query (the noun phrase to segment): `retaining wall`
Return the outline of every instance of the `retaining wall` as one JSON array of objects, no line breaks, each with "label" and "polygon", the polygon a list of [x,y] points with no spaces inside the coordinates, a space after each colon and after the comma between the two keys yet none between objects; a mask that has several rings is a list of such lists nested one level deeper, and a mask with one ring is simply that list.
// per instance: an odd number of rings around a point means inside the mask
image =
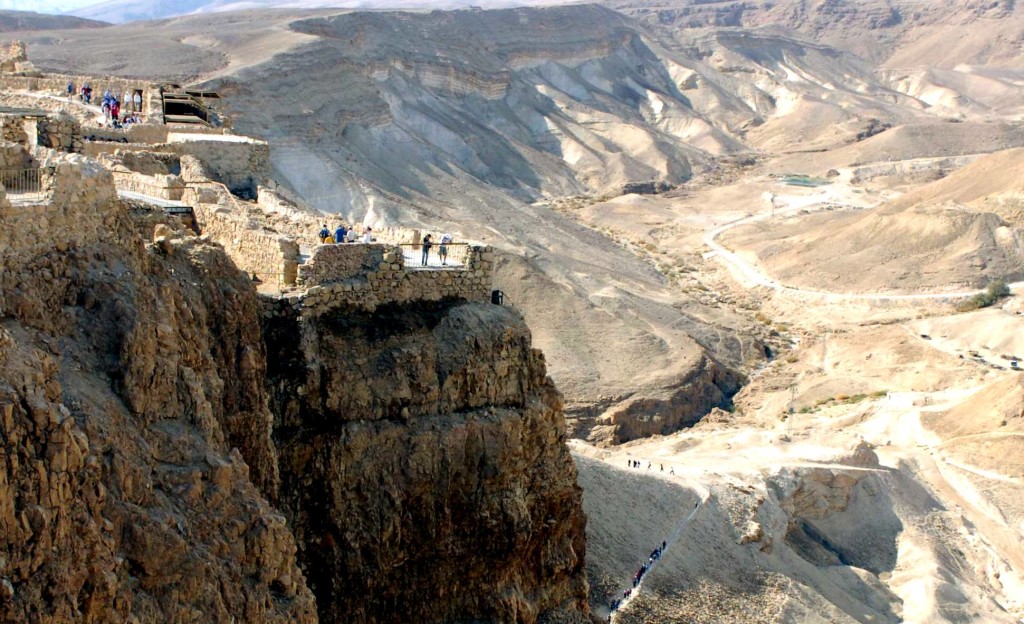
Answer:
[{"label": "retaining wall", "polygon": [[198,185],[193,183],[189,185],[182,199],[192,206],[195,222],[201,234],[221,244],[227,253],[238,267],[268,284],[288,285],[296,283],[299,245],[293,238],[266,229],[258,219],[251,219],[239,210],[235,201],[218,185]]},{"label": "retaining wall", "polygon": [[342,308],[371,312],[381,305],[450,299],[483,302],[489,301],[493,278],[494,255],[491,247],[471,246],[465,269],[431,270],[409,270],[404,267],[401,249],[392,245],[366,244],[322,245],[309,264],[301,266],[304,291],[278,297],[262,297],[266,317],[299,315],[305,317],[316,317]]},{"label": "retaining wall", "polygon": [[96,162],[77,156],[66,156],[56,163],[52,194],[48,202],[42,205],[12,206],[4,192],[0,190],[0,254],[0,315],[5,314],[8,305],[15,305],[18,298],[18,282],[26,271],[45,275],[48,270],[44,259],[38,267],[35,262],[55,249],[61,250],[94,244],[115,236],[118,214],[115,188],[110,174]]}]

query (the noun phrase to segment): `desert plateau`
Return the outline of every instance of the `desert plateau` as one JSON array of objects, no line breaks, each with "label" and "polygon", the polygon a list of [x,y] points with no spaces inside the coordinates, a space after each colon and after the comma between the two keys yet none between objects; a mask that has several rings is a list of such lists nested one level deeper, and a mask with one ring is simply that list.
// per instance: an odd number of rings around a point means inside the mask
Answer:
[{"label": "desert plateau", "polygon": [[412,0],[124,0],[15,2],[0,3],[0,619],[14,623],[676,623],[1023,624],[1024,616],[1024,6],[1013,0],[659,0],[416,2]]}]

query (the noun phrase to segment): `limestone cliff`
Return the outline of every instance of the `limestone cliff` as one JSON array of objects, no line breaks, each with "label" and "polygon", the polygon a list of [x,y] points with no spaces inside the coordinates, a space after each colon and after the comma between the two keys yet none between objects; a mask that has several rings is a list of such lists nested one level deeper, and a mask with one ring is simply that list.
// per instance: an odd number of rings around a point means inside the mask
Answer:
[{"label": "limestone cliff", "polygon": [[219,247],[177,228],[162,214],[118,201],[109,172],[90,159],[61,155],[46,205],[13,205],[0,195],[0,622],[317,622],[362,622],[415,621],[574,622],[585,618],[584,522],[574,466],[565,445],[561,400],[521,318],[505,308],[460,300],[379,305],[371,312],[342,308],[314,316],[265,316],[253,284]]},{"label": "limestone cliff", "polygon": [[463,621],[532,622],[561,615],[577,621],[585,614],[584,521],[575,468],[566,448],[560,396],[546,376],[542,355],[530,347],[530,335],[518,314],[496,305],[448,301],[410,306],[383,306],[370,313],[347,310],[307,319],[275,317],[267,320],[268,371],[281,465],[281,505],[295,527],[303,566],[317,599],[322,622]]},{"label": "limestone cliff", "polygon": [[115,199],[109,175],[89,161],[72,158],[59,166],[52,203],[42,206],[13,206],[0,196],[0,475],[0,622],[316,622],[315,605],[295,561],[296,545],[283,516],[271,507],[260,491],[272,492],[277,482],[276,455],[270,439],[271,419],[262,390],[264,360],[255,295],[250,284],[219,249],[194,238],[146,246],[125,206]]}]

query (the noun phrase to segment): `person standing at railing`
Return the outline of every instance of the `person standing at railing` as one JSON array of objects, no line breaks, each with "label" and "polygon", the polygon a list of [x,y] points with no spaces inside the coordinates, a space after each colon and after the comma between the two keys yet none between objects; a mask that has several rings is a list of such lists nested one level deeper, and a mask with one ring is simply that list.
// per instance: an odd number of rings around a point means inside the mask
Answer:
[{"label": "person standing at railing", "polygon": [[356,243],[357,236],[354,223],[349,226],[347,235],[346,236],[346,242],[351,243]]},{"label": "person standing at railing", "polygon": [[343,244],[346,240],[347,230],[343,224],[339,224],[335,231],[335,244]]},{"label": "person standing at railing", "polygon": [[325,222],[321,229],[318,233],[318,236],[321,243],[327,243],[331,242],[331,234]]},{"label": "person standing at railing", "polygon": [[364,233],[363,237],[362,242],[368,244],[373,242],[372,234],[372,227],[367,226]]},{"label": "person standing at railing", "polygon": [[75,92],[75,85],[73,81],[69,81],[67,88],[68,99],[70,100],[72,99]]},{"label": "person standing at railing", "polygon": [[442,265],[446,265],[448,256],[448,244],[452,243],[453,239],[450,233],[444,233],[441,238],[440,243],[439,250],[438,250]]},{"label": "person standing at railing", "polygon": [[422,266],[427,266],[428,264],[429,252],[432,245],[432,238],[430,234],[427,234],[422,241]]}]

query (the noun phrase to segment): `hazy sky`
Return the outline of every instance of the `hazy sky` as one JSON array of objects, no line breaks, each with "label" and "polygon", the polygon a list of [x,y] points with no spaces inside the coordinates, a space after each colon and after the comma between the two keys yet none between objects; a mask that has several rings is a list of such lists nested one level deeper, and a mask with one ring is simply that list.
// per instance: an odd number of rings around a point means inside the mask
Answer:
[{"label": "hazy sky", "polygon": [[33,11],[47,13],[57,13],[83,7],[90,4],[94,4],[99,0],[0,0],[0,9],[7,10],[14,10]]},{"label": "hazy sky", "polygon": [[[59,13],[69,11],[101,2],[103,0],[0,0],[0,10],[16,10],[33,11],[45,13]],[[354,6],[394,5],[407,7],[421,4],[423,8],[430,8],[437,3],[426,0],[419,2],[403,0],[339,0],[335,3],[325,1],[317,3],[321,5]],[[450,1],[446,4],[471,4],[483,7],[494,6],[507,6],[511,4],[545,4],[554,3],[553,1],[533,0],[478,0]],[[253,4],[271,5],[280,4],[284,6],[302,4],[302,1],[286,0],[279,3],[256,0]]]}]

